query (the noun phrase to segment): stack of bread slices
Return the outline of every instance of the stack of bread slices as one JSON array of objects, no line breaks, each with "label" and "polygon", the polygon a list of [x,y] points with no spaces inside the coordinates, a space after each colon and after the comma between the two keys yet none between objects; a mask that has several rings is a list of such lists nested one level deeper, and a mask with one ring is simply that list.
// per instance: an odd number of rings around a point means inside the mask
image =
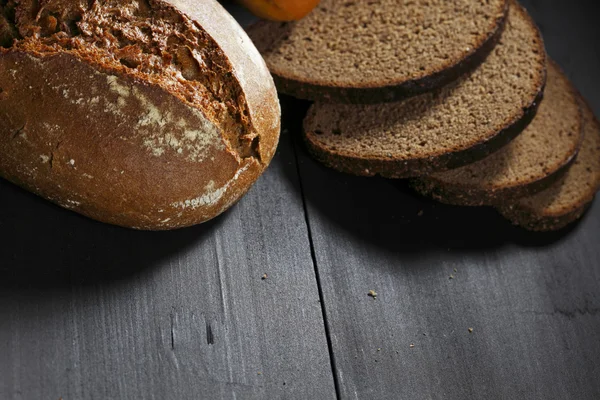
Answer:
[{"label": "stack of bread slices", "polygon": [[591,110],[556,64],[548,58],[540,32],[526,10],[514,0],[416,0],[399,3],[395,0],[324,0],[306,19],[292,23],[259,22],[249,29],[250,35],[265,59],[280,92],[313,101],[304,122],[304,137],[310,152],[317,160],[336,170],[357,175],[409,178],[416,191],[445,203],[468,206],[481,205],[493,206],[514,223],[532,230],[557,230],[579,218],[591,203],[600,185],[600,125]]}]

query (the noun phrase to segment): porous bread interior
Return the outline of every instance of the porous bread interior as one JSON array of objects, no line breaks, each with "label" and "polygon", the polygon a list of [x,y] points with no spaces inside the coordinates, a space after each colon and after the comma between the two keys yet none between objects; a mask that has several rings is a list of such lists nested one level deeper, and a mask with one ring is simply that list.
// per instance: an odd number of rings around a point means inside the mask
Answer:
[{"label": "porous bread interior", "polygon": [[548,66],[548,75],[544,98],[533,121],[519,136],[501,149],[482,160],[463,167],[431,175],[439,184],[460,185],[485,189],[494,189],[519,186],[538,181],[555,172],[567,162],[576,152],[581,139],[581,124],[579,108],[572,86],[568,80],[554,63],[550,62]]},{"label": "porous bread interior", "polygon": [[311,110],[305,124],[307,139],[325,151],[344,156],[368,159],[410,160],[437,156],[450,152],[467,149],[494,136],[503,129],[513,124],[523,116],[523,110],[531,106],[543,85],[545,69],[545,50],[537,29],[525,11],[518,6],[511,6],[506,27],[497,46],[482,64],[473,73],[446,87],[402,102],[372,105],[316,104]]},{"label": "porous bread interior", "polygon": [[51,0],[42,2],[35,0],[0,0],[0,46],[26,51],[34,54],[49,55],[60,53],[68,53],[106,70],[128,75],[161,87],[179,98],[186,104],[200,109],[221,131],[230,148],[241,158],[259,157],[257,150],[260,138],[252,128],[242,89],[232,72],[232,67],[219,47],[202,28],[161,0],[110,0],[104,1],[72,0]]},{"label": "porous bread interior", "polygon": [[252,36],[272,71],[291,79],[331,86],[352,87],[371,87],[418,79],[453,65],[473,52],[497,27],[497,19],[503,15],[506,0],[473,1],[469,0],[419,0],[400,2],[396,0],[322,0],[319,6],[305,18],[292,24],[268,23]]},{"label": "porous bread interior", "polygon": [[576,210],[592,200],[595,193],[600,188],[600,126],[589,106],[582,103],[584,125],[584,142],[575,162],[561,179],[549,188],[532,196],[523,198],[518,201],[517,206],[528,210],[539,216],[559,216]]}]

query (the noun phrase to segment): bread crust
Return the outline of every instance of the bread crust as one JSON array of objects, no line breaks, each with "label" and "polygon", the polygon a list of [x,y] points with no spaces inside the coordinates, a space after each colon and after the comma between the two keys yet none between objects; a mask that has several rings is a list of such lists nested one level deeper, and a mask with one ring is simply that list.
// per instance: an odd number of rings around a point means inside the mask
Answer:
[{"label": "bread crust", "polygon": [[[504,128],[491,137],[481,141],[466,149],[457,150],[430,156],[431,157],[404,160],[380,158],[364,158],[343,154],[336,153],[322,147],[310,140],[307,134],[304,135],[305,142],[309,151],[313,157],[325,165],[338,171],[360,176],[372,176],[379,175],[386,178],[398,179],[418,177],[435,172],[441,172],[466,165],[482,159],[505,146],[522,132],[529,124],[533,120],[544,94],[544,83],[533,102],[523,109],[523,113],[516,121],[506,124]],[[309,124],[308,119],[316,106],[312,106],[304,123],[305,127]]]},{"label": "bread crust", "polygon": [[[277,70],[274,66],[269,66],[279,92],[301,99],[332,103],[371,104],[397,101],[431,91],[452,82],[473,70],[483,62],[499,41],[506,23],[510,1],[506,1],[501,15],[492,22],[488,35],[482,38],[469,54],[461,59],[448,60],[447,64],[418,79],[409,79],[396,82],[382,82],[365,85],[358,83],[354,86],[342,87],[333,82],[326,84],[308,80],[299,80],[290,76],[283,70]],[[272,22],[260,21],[247,28],[250,36]]]},{"label": "bread crust", "polygon": [[246,128],[257,137],[255,155],[242,155],[226,141],[226,134],[207,113],[182,99],[180,95],[136,75],[134,71],[110,69],[99,60],[81,58],[74,54],[58,50],[54,53],[29,51],[16,48],[0,49],[0,176],[59,205],[100,221],[135,229],[162,230],[185,227],[212,219],[234,204],[252,185],[268,165],[274,154],[279,138],[280,108],[273,82],[263,61],[243,31],[219,4],[211,0],[203,0],[201,4],[186,0],[169,0],[161,3],[177,10],[205,30],[224,53],[241,88],[242,101],[246,106]]},{"label": "bread crust", "polygon": [[562,178],[569,168],[576,160],[577,153],[575,153],[557,170],[543,178],[525,185],[505,187],[496,189],[483,189],[475,187],[456,185],[448,185],[442,182],[438,181],[433,177],[418,178],[410,180],[410,184],[413,189],[424,196],[430,197],[439,202],[452,205],[471,206],[497,205],[508,202],[514,202],[523,197],[533,195],[546,189]]},{"label": "bread crust", "polygon": [[249,117],[253,126],[261,135],[259,146],[260,159],[267,163],[271,160],[277,147],[279,138],[281,110],[273,79],[262,57],[245,32],[228,12],[217,2],[213,0],[165,0],[198,23],[215,41],[226,55],[233,68],[233,72],[243,91],[249,112]]},{"label": "bread crust", "polygon": [[527,230],[538,232],[556,231],[564,228],[582,217],[589,209],[593,203],[593,197],[589,202],[573,210],[561,215],[539,215],[518,207],[503,207],[498,209],[501,215],[513,223]]}]

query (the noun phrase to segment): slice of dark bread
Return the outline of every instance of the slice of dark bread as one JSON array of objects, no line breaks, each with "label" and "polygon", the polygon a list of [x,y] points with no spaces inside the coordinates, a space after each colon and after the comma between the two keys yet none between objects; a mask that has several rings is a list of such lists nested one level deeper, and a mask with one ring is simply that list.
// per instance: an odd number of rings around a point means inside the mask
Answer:
[{"label": "slice of dark bread", "polygon": [[539,31],[525,10],[516,3],[511,3],[506,27],[496,48],[473,73],[441,89],[401,102],[372,105],[357,105],[317,103],[311,107],[304,122],[305,140],[312,155],[326,165],[339,171],[365,176],[380,175],[392,178],[415,177],[462,166],[481,159],[504,146],[522,131],[532,119],[543,94],[546,74],[546,53]]},{"label": "slice of dark bread", "polygon": [[361,1],[340,0],[322,0],[319,6],[300,22],[287,23],[262,21],[249,28],[248,33],[265,59],[280,92],[304,99],[356,103],[376,103],[404,98],[437,88],[456,79],[479,64],[494,47],[502,31],[508,5],[508,0],[475,1],[471,0],[419,0],[399,2],[395,0]]},{"label": "slice of dark bread", "polygon": [[549,62],[548,77],[544,98],[532,123],[515,139],[505,147],[484,159],[466,166],[420,178],[414,179],[412,183],[416,190],[444,203],[474,206],[500,204],[539,192],[554,183],[574,160],[582,140],[582,121],[575,91],[567,78],[553,62]]},{"label": "slice of dark bread", "polygon": [[515,224],[534,231],[547,231],[560,229],[579,218],[590,206],[594,198],[595,193],[600,189],[600,124],[589,107],[584,100],[580,99],[584,122],[584,142],[580,152],[575,162],[561,179],[545,190],[532,196],[523,198],[514,203],[505,205],[499,208],[500,213]]}]

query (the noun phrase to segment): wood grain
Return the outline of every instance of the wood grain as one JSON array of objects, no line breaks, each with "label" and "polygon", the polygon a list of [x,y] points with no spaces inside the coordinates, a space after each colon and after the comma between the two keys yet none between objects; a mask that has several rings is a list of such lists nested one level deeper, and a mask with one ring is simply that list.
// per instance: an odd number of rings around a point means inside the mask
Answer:
[{"label": "wood grain", "polygon": [[[563,232],[550,234],[533,234],[511,226],[492,210],[444,206],[416,196],[403,184],[377,179],[351,177],[326,169],[309,158],[304,150],[299,152],[301,179],[306,199],[311,233],[333,351],[334,364],[340,399],[382,399],[600,399],[600,251],[598,239],[600,232],[600,204],[596,204],[581,223]],[[524,1],[542,28],[550,55],[562,66],[599,113],[600,109],[600,54],[596,41],[600,34],[594,15],[595,5],[591,2],[556,1]],[[377,292],[377,299],[368,296],[369,289]],[[289,126],[299,126],[299,118]]]},{"label": "wood grain", "polygon": [[0,399],[196,399],[331,398],[335,395],[323,321],[298,184],[297,172],[289,136],[284,136],[273,165],[246,197],[228,213],[203,226],[172,232],[152,233],[132,231],[96,223],[45,202],[3,181],[0,185]]}]

